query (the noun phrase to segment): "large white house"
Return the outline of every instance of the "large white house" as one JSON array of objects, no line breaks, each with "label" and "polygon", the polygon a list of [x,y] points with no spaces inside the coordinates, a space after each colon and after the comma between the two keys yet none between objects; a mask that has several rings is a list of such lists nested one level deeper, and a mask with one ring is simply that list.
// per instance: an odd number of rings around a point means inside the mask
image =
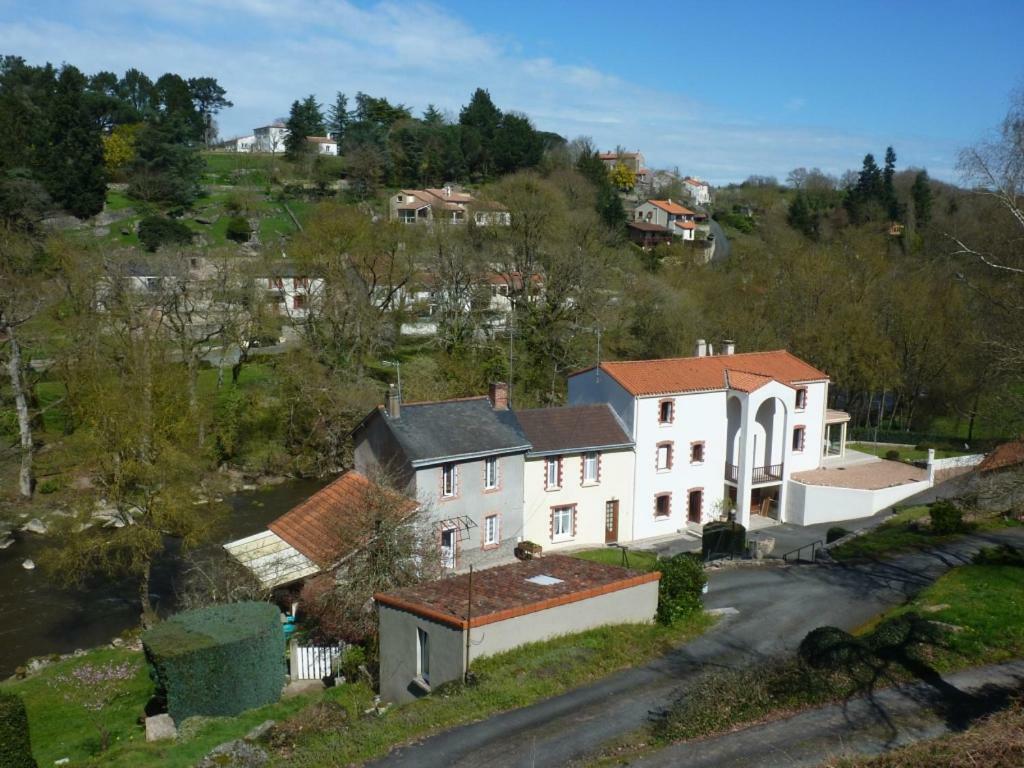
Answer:
[{"label": "large white house", "polygon": [[747,526],[752,512],[783,520],[787,515],[787,484],[792,473],[818,469],[826,452],[841,452],[844,447],[831,445],[826,439],[828,417],[839,423],[849,417],[826,409],[829,376],[786,351],[735,354],[729,341],[718,356],[701,339],[694,357],[648,361],[607,362],[574,374],[569,378],[569,400],[571,404],[607,403],[615,410],[635,444],[636,458],[633,485],[633,528],[630,538],[639,539],[673,533],[690,523],[701,524],[734,511],[736,520]]},{"label": "large white house", "polygon": [[523,410],[516,410],[516,417],[531,446],[525,460],[524,481],[523,537],[549,551],[573,547],[618,543],[631,539],[634,461],[633,443],[620,419],[608,404],[597,404]]},{"label": "large white house", "polygon": [[696,205],[708,205],[711,201],[711,192],[709,184],[699,179],[688,176],[682,180],[686,189]]},{"label": "large white house", "polygon": [[283,152],[285,148],[285,140],[289,132],[284,123],[278,121],[265,126],[259,127],[254,129],[254,140],[253,151],[271,153]]}]

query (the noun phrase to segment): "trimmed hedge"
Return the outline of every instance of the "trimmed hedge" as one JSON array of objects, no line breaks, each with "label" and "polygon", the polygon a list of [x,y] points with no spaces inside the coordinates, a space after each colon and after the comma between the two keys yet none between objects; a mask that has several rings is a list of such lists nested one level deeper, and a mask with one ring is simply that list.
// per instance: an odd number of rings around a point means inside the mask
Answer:
[{"label": "trimmed hedge", "polygon": [[659,585],[659,595],[657,611],[657,618],[660,623],[668,625],[699,610],[702,606],[701,595],[707,580],[702,564],[693,553],[680,553],[668,559],[660,559],[657,566],[661,574]]},{"label": "trimmed hedge", "polygon": [[279,700],[284,683],[284,638],[278,609],[269,603],[248,602],[213,606],[177,614],[145,633],[142,638],[145,654],[159,693],[166,697],[168,712],[176,724],[193,715],[229,716]]},{"label": "trimmed hedge", "polygon": [[702,530],[702,559],[706,560],[711,556],[720,556],[727,555],[742,556],[746,550],[746,528],[739,523],[731,522],[716,522],[705,523]]},{"label": "trimmed hedge", "polygon": [[163,245],[189,244],[192,240],[195,233],[184,223],[168,217],[156,215],[144,217],[140,222],[138,228],[138,238],[149,251],[154,252]]},{"label": "trimmed hedge", "polygon": [[28,720],[24,704],[19,696],[0,690],[0,765],[4,768],[37,768],[37,764],[32,755]]},{"label": "trimmed hedge", "polygon": [[840,526],[833,526],[828,529],[826,535],[826,544],[830,544],[842,538],[851,532]]}]

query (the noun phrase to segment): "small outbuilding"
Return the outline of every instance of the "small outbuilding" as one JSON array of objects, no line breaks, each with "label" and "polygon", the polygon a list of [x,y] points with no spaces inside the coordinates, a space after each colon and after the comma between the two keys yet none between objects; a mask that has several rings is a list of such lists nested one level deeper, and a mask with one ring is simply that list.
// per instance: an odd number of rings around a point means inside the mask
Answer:
[{"label": "small outbuilding", "polygon": [[562,555],[553,555],[429,582],[375,596],[379,617],[380,693],[385,701],[402,702],[424,696],[441,684],[462,678],[473,660],[530,643],[611,624],[652,622],[657,610],[659,572],[646,573]]}]

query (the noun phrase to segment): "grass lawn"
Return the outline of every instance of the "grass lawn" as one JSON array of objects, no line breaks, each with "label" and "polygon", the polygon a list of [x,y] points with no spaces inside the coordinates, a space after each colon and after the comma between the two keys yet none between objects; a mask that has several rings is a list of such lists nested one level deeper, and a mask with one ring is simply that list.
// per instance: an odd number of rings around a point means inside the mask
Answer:
[{"label": "grass lawn", "polygon": [[[346,685],[256,709],[234,718],[206,718],[176,742],[148,744],[137,720],[153,690],[140,652],[101,649],[48,667],[28,679],[0,684],[25,698],[35,756],[42,767],[66,756],[75,764],[120,768],[153,767],[187,768],[216,745],[241,736],[267,719],[278,720],[292,737],[276,743],[281,763],[291,766],[344,766],[386,754],[393,745],[506,710],[525,706],[662,654],[711,627],[714,619],[701,612],[671,627],[651,624],[606,627],[529,645],[473,663],[477,684],[467,687],[455,685],[449,691],[387,710],[383,715],[368,717],[363,713],[373,705],[373,692],[364,685]],[[111,749],[98,755],[98,732],[85,707],[65,699],[66,688],[58,679],[83,663],[105,663],[111,661],[138,664],[137,674],[119,686],[117,699],[101,713],[112,736]],[[312,726],[326,706],[336,714],[329,728]]]},{"label": "grass lawn", "polygon": [[[886,454],[893,450],[899,452],[899,460],[914,461],[927,459],[928,454],[927,450],[918,450],[912,447],[896,447],[885,445],[877,445],[869,443],[849,443],[848,448],[883,458],[887,458]],[[936,450],[934,456],[938,459],[966,455],[969,451],[941,450]]]},{"label": "grass lawn", "polygon": [[[601,548],[571,553],[575,557],[601,563],[619,566],[626,565],[623,561],[623,550],[616,547]],[[628,567],[641,571],[651,571],[657,568],[658,556],[652,553],[641,551],[629,551],[627,555],[628,559]]]},{"label": "grass lawn", "polygon": [[[919,527],[914,523],[929,516],[928,506],[915,506],[903,510],[885,522],[861,536],[856,537],[830,550],[830,553],[837,561],[876,557],[916,549],[926,548],[945,543],[964,534],[960,533],[941,535],[932,533],[927,526]],[[968,523],[965,532],[996,529],[1018,524],[996,516]]]}]

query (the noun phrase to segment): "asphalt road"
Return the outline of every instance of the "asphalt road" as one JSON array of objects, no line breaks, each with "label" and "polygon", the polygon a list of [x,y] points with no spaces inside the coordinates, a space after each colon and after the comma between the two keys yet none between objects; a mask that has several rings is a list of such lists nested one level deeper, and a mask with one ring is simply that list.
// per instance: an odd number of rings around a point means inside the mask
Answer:
[{"label": "asphalt road", "polygon": [[537,704],[441,733],[413,745],[399,748],[372,765],[453,768],[474,766],[530,768],[562,766],[593,753],[608,741],[645,725],[653,712],[667,706],[694,675],[712,665],[735,666],[794,650],[809,630],[828,624],[852,630],[888,608],[901,603],[953,566],[967,562],[971,553],[986,543],[1009,540],[1024,546],[1024,530],[1010,529],[1002,532],[970,537],[931,552],[913,553],[889,560],[856,565],[765,566],[716,571],[710,574],[707,608],[735,608],[739,613],[724,617],[714,629],[667,656]]},{"label": "asphalt road", "polygon": [[708,222],[710,231],[714,235],[715,251],[712,261],[720,261],[728,259],[731,254],[731,246],[724,232],[718,222],[709,218]]}]

